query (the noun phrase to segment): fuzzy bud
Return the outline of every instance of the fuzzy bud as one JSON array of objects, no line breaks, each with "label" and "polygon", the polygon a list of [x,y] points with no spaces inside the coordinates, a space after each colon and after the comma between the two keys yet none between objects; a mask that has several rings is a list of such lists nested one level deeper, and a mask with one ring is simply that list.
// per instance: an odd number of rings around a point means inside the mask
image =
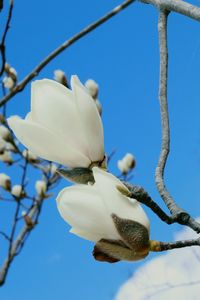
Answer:
[{"label": "fuzzy bud", "polygon": [[8,142],[11,140],[11,134],[9,130],[6,126],[2,125],[0,125],[0,137],[4,140]]},{"label": "fuzzy bud", "polygon": [[99,87],[97,83],[92,79],[88,79],[85,83],[85,87],[88,89],[90,95],[95,99],[97,98],[99,90]]},{"label": "fuzzy bud", "polygon": [[15,85],[15,82],[11,77],[7,76],[3,78],[3,84],[5,88],[12,90]]},{"label": "fuzzy bud", "polygon": [[11,180],[9,176],[3,173],[0,173],[0,186],[5,189],[5,190],[10,191],[11,187]]},{"label": "fuzzy bud", "polygon": [[4,151],[6,152],[2,152],[4,153],[0,155],[0,161],[1,161],[10,165],[13,163],[13,160],[11,155],[9,151]]},{"label": "fuzzy bud", "polygon": [[21,185],[14,185],[11,190],[11,194],[17,198],[24,197],[25,195],[24,191],[23,190]]},{"label": "fuzzy bud", "polygon": [[136,163],[134,156],[130,153],[127,153],[122,159],[117,162],[118,167],[122,174],[127,174],[130,170],[134,168]]},{"label": "fuzzy bud", "polygon": [[38,195],[42,197],[44,197],[46,192],[47,188],[46,182],[42,180],[38,180],[37,182],[36,180],[35,188],[37,192]]},{"label": "fuzzy bud", "polygon": [[65,75],[64,71],[60,70],[55,70],[54,73],[54,80],[55,80],[60,83],[64,85],[64,86],[68,86],[67,81],[66,75]]},{"label": "fuzzy bud", "polygon": [[6,148],[6,143],[0,136],[0,155],[3,154]]},{"label": "fuzzy bud", "polygon": [[24,158],[25,158],[30,162],[38,162],[39,160],[37,156],[29,150],[25,149],[26,150],[23,150],[22,154]]}]

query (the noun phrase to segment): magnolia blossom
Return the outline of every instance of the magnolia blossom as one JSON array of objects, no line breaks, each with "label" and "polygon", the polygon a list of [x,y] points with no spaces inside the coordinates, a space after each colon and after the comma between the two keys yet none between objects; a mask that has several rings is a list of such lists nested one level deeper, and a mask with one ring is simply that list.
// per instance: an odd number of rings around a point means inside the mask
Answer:
[{"label": "magnolia blossom", "polygon": [[149,240],[149,221],[144,211],[137,200],[128,198],[118,190],[123,189],[128,195],[129,191],[122,183],[122,182],[111,174],[106,172],[94,166],[93,170],[95,182],[94,185],[80,185],[64,188],[59,194],[57,198],[57,206],[62,218],[72,226],[71,232],[85,239],[92,241],[97,242],[94,252],[95,259],[109,261],[113,259],[117,261],[121,259],[130,260],[135,260],[143,258],[148,254]]},{"label": "magnolia blossom", "polygon": [[103,130],[101,119],[93,99],[89,94],[87,90],[80,82],[77,76],[72,76],[71,81],[72,90],[69,89],[55,81],[44,79],[32,83],[31,100],[31,110],[24,120],[17,116],[13,116],[8,119],[8,123],[21,143],[25,145],[31,152],[40,157],[72,168],[79,167],[88,167],[93,163],[100,164],[104,159]]}]

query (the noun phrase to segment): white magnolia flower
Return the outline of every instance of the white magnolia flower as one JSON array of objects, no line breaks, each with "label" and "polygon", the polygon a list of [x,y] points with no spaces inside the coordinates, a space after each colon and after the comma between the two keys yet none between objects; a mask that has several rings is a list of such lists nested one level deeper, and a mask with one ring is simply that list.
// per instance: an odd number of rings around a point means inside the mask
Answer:
[{"label": "white magnolia flower", "polygon": [[23,192],[22,187],[21,185],[14,185],[11,190],[11,194],[16,197],[20,197],[21,196]]},{"label": "white magnolia flower", "polygon": [[72,76],[71,82],[72,90],[54,81],[45,79],[32,83],[31,102],[31,111],[24,120],[17,116],[13,116],[8,119],[8,123],[11,128],[19,140],[31,151],[36,155],[43,158],[72,168],[79,167],[89,167],[92,162],[101,162],[104,158],[103,131],[102,122],[94,102],[84,86],[80,82],[77,76]]},{"label": "white magnolia flower", "polygon": [[91,96],[92,96],[95,100],[98,95],[99,87],[97,83],[92,79],[88,79],[85,83],[85,85],[89,92]]},{"label": "white magnolia flower", "polygon": [[[114,221],[117,217],[125,226],[120,223],[121,229],[125,232],[127,224],[133,221],[133,224],[139,224],[146,233],[147,240],[144,242],[148,244],[149,238],[149,221],[144,211],[137,200],[129,198],[120,193],[117,187],[124,189],[129,192],[127,188],[115,177],[111,174],[106,172],[94,166],[93,170],[95,181],[94,185],[78,185],[66,188],[61,191],[56,199],[59,212],[64,220],[69,223],[72,227],[70,231],[71,232],[85,239],[97,242],[103,239],[115,241],[121,241],[126,243],[126,239],[123,238],[119,231]],[[132,233],[134,236],[134,231]]]},{"label": "white magnolia flower", "polygon": [[36,190],[38,195],[40,196],[44,196],[46,192],[47,188],[47,186],[46,182],[42,180],[38,180],[37,182],[36,180],[35,187]]},{"label": "white magnolia flower", "polygon": [[4,173],[0,173],[0,186],[7,190],[10,190],[11,186],[11,180],[9,176]]}]

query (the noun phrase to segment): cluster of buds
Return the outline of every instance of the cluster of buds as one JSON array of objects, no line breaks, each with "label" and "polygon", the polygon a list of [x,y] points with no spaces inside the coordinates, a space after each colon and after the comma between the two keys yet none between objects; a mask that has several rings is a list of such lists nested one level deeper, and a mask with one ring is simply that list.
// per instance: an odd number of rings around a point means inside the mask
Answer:
[{"label": "cluster of buds", "polygon": [[17,74],[16,70],[7,63],[6,62],[4,69],[4,70],[6,74],[6,75],[3,79],[3,84],[5,88],[12,90],[15,86],[17,82]]},{"label": "cluster of buds", "polygon": [[65,72],[59,69],[57,70],[55,70],[54,73],[54,80],[64,85],[64,86],[68,87],[67,76],[66,78]]},{"label": "cluster of buds", "polygon": [[100,115],[102,114],[102,107],[100,101],[98,99],[99,87],[97,83],[92,79],[88,79],[85,83],[85,86],[88,90],[90,95],[91,95],[95,102],[97,108]]},{"label": "cluster of buds", "polygon": [[124,176],[125,175],[131,170],[135,167],[136,163],[134,156],[130,153],[127,153],[122,159],[117,162],[118,168],[121,172]]},{"label": "cluster of buds", "polygon": [[10,165],[14,162],[13,161],[10,150],[11,151],[15,152],[16,149],[14,147],[11,142],[12,140],[12,136],[9,130],[5,125],[1,124],[0,127],[0,161],[2,161]]},{"label": "cluster of buds", "polygon": [[11,133],[10,132],[8,128],[4,125],[0,125],[0,161],[1,161],[10,165],[14,162],[13,161],[10,151],[10,150],[12,151],[10,147],[13,144],[10,144],[10,142],[12,139]]}]

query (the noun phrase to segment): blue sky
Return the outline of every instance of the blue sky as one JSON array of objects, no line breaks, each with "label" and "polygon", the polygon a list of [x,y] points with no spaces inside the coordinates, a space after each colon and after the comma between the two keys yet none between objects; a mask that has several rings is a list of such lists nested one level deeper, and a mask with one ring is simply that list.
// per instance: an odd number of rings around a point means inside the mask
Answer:
[{"label": "blue sky", "polygon": [[[100,89],[99,98],[103,107],[103,118],[105,134],[105,146],[107,153],[117,149],[110,168],[115,175],[119,174],[115,163],[127,152],[131,152],[136,156],[137,164],[132,182],[144,186],[156,201],[164,207],[156,190],[154,180],[154,170],[159,156],[161,131],[160,126],[159,106],[157,97],[159,69],[157,29],[157,11],[153,6],[136,3],[72,46],[48,65],[37,78],[52,78],[54,69],[63,69],[69,77],[76,73],[83,82],[92,77],[99,83]],[[5,286],[0,289],[1,300],[18,300],[67,299],[74,300],[85,299],[106,300],[113,299],[119,287],[142,262],[132,263],[105,264],[95,261],[91,255],[93,244],[68,233],[69,228],[60,217],[57,211],[54,198],[46,201],[39,224],[26,244],[20,256],[16,258],[10,270]],[[200,65],[200,43],[199,38],[200,30],[199,23],[177,14],[170,14],[169,19],[169,105],[171,129],[171,151],[166,170],[166,180],[169,190],[179,204],[195,216],[199,215],[198,208],[200,169],[200,106],[199,95],[200,79],[199,75]],[[78,0],[70,1],[63,0],[51,1],[29,1],[21,0],[15,4],[12,22],[7,41],[7,59],[16,69],[21,79],[51,51],[61,43],[85,26],[101,16],[121,1]],[[161,222],[147,208],[146,210],[151,220],[151,239],[171,240],[175,231],[180,228],[178,225],[168,226]],[[8,114],[17,114],[24,116],[30,109],[30,85],[10,102]],[[1,221],[9,218],[9,210],[6,215],[0,210]],[[0,17],[1,27],[3,21],[4,13]],[[17,182],[17,172],[13,180]],[[192,3],[199,4],[198,0]],[[62,186],[67,184],[63,181]]]}]

